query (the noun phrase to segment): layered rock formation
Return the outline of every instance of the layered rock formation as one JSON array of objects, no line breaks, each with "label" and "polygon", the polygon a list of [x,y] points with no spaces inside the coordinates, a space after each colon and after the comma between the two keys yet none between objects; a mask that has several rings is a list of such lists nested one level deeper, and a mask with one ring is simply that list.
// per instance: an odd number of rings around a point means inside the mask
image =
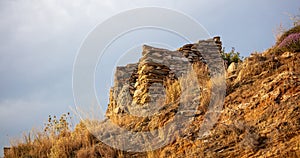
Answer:
[{"label": "layered rock formation", "polygon": [[[142,57],[138,63],[130,64],[116,69],[114,84],[110,92],[110,100],[106,114],[107,118],[103,120],[98,120],[94,117],[80,122],[73,131],[69,129],[68,118],[54,119],[47,124],[44,132],[26,134],[24,143],[19,143],[9,148],[4,148],[5,157],[105,157],[160,157],[164,158],[175,157],[213,158],[218,157],[244,157],[257,158],[290,157],[295,158],[300,157],[300,43],[299,33],[300,26],[297,25],[284,33],[271,48],[261,53],[254,53],[243,61],[235,60],[231,60],[230,54],[225,54],[226,64],[236,61],[239,62],[225,65],[220,55],[222,44],[219,37],[185,45],[176,51],[172,51],[148,46],[143,47]],[[92,114],[98,113],[95,109]]]},{"label": "layered rock formation", "polygon": [[155,110],[159,109],[158,105],[165,104],[167,98],[171,97],[166,93],[167,85],[171,85],[181,77],[192,69],[196,67],[202,71],[197,74],[208,74],[208,66],[210,69],[211,76],[220,71],[218,65],[225,65],[224,64],[220,57],[222,45],[219,37],[215,37],[214,39],[202,40],[194,44],[187,44],[175,51],[157,48],[145,45],[143,47],[142,57],[137,64],[129,64],[123,67],[117,67],[115,74],[114,86],[111,88],[110,95],[110,101],[106,115],[109,117],[115,113],[127,112],[133,114],[143,109],[149,113],[153,113]]},{"label": "layered rock formation", "polygon": [[[220,116],[218,121],[210,131],[199,138],[199,133],[207,109],[199,110],[193,115],[184,112],[186,116],[193,116],[189,126],[185,126],[186,123],[178,122],[177,127],[182,127],[176,132],[172,134],[177,138],[166,146],[160,149],[153,151],[157,157],[275,157],[299,157],[300,155],[300,86],[300,72],[298,68],[300,65],[300,52],[287,52],[274,54],[271,49],[261,54],[253,54],[242,63],[229,65],[227,70],[226,77],[227,89],[224,107],[220,112]],[[162,88],[152,91],[150,84],[160,84],[164,85],[166,79],[170,78],[176,82],[182,75],[176,72],[184,71],[186,69],[176,65],[172,67],[167,64],[160,65],[148,63],[160,62],[167,63],[157,52],[165,52],[165,54],[174,54],[175,58],[167,57],[166,59],[178,60],[183,63],[188,62],[192,68],[198,67],[197,78],[200,83],[204,73],[211,77],[220,70],[214,63],[223,61],[213,61],[220,58],[209,57],[209,50],[220,51],[221,46],[218,38],[216,38],[192,44],[188,44],[177,50],[179,51],[169,51],[162,49],[153,48],[146,46],[143,51],[146,56],[136,65],[129,81],[130,89],[130,96],[133,98],[130,105],[142,106],[152,101],[157,102],[155,97],[152,98],[154,91],[158,95],[163,95],[167,87]],[[107,114],[108,117],[123,128],[136,131],[150,131],[159,127],[166,126],[170,120],[174,119],[174,115],[178,113],[178,104],[171,104],[159,111],[161,113],[151,117],[133,118],[129,116],[130,112],[114,110],[112,109],[122,107],[124,105],[112,104],[116,98],[112,98]],[[130,156],[142,157],[148,155],[148,153],[129,153],[124,154]],[[203,86],[200,92],[202,96],[211,95],[210,92],[205,93],[204,89],[210,88]],[[149,55],[159,56],[154,60],[146,60]],[[112,87],[112,92],[116,92],[116,87]],[[146,98],[151,95],[150,100],[141,98]],[[202,102],[204,106],[210,102]],[[209,59],[214,62],[205,61],[205,59]],[[135,93],[140,89],[142,93]],[[192,101],[193,97],[188,100]]]},{"label": "layered rock formation", "polygon": [[[164,158],[173,157],[269,157],[300,157],[300,52],[278,52],[273,48],[261,53],[255,53],[240,63],[229,65],[226,76],[226,96],[222,109],[213,109],[206,106],[223,99],[214,96],[219,87],[214,91],[213,84],[222,85],[218,75],[224,73],[221,68],[223,63],[222,59],[218,58],[221,46],[220,38],[215,38],[183,46],[176,51],[172,51],[144,46],[143,55],[140,62],[117,68],[115,76],[115,82],[110,92],[110,101],[107,111],[107,119],[99,121],[95,120],[87,120],[78,124],[73,132],[66,131],[57,136],[49,138],[47,134],[43,137],[44,133],[35,140],[5,149],[5,157],[48,157],[52,155],[56,157],[160,157]],[[218,113],[219,117],[211,128],[202,133],[203,124],[212,120],[210,113]],[[123,152],[120,147],[127,147]],[[134,145],[145,145],[138,148]],[[150,148],[157,144],[158,148]],[[149,115],[143,111],[150,111]],[[144,132],[148,134],[139,135]],[[130,136],[126,132],[131,132]],[[163,144],[166,139],[167,143]]]}]

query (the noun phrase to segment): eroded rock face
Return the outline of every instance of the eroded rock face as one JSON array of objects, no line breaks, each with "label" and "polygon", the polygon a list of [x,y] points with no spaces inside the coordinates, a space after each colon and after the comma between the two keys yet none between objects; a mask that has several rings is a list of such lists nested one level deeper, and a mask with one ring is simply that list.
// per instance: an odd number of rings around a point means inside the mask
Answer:
[{"label": "eroded rock face", "polygon": [[[169,85],[176,81],[181,77],[194,67],[201,67],[201,72],[208,72],[207,60],[211,60],[211,63],[220,62],[224,61],[213,61],[219,58],[221,47],[222,49],[221,42],[219,37],[215,37],[214,39],[202,40],[194,44],[187,44],[175,51],[165,50],[167,49],[156,48],[145,45],[143,46],[142,57],[139,61],[139,63],[133,64],[129,64],[123,67],[117,67],[115,74],[114,86],[111,88],[110,95],[110,100],[106,116],[109,117],[113,114],[119,113],[125,111],[133,113],[143,109],[158,109],[157,105],[163,105],[168,97],[166,92],[167,80]],[[212,71],[217,68],[212,63],[211,67]],[[217,54],[217,56],[213,56],[212,54]],[[152,110],[148,112],[153,112]]]},{"label": "eroded rock face", "polygon": [[[199,132],[204,119],[203,117],[207,110],[201,106],[195,113],[192,110],[178,111],[178,104],[176,102],[172,104],[160,104],[151,106],[151,99],[158,104],[155,95],[167,94],[168,87],[165,87],[165,80],[172,79],[176,82],[180,76],[179,70],[185,70],[182,67],[170,64],[170,60],[178,61],[191,64],[191,67],[197,67],[201,71],[196,73],[199,84],[205,76],[202,72],[208,72],[210,78],[218,69],[218,64],[212,64],[220,61],[209,55],[210,51],[218,51],[220,47],[216,43],[217,39],[210,39],[194,44],[188,44],[175,51],[153,48],[149,46],[145,46],[143,53],[144,57],[139,61],[145,61],[135,64],[134,73],[126,76],[131,76],[128,80],[129,92],[131,99],[127,107],[121,106],[124,102],[117,103],[116,98],[112,97],[121,88],[113,87],[111,93],[111,100],[107,114],[117,124],[121,127],[129,130],[138,131],[153,131],[155,135],[155,129],[166,126],[171,121],[175,119],[174,115],[179,114],[188,118],[187,121],[179,121],[172,128],[179,129],[173,132],[158,133],[159,137],[166,138],[172,134],[176,139],[166,146],[152,152],[158,157],[259,157],[263,156],[268,157],[299,157],[300,153],[299,147],[300,133],[300,68],[300,53],[290,52],[275,55],[269,51],[253,54],[237,65],[230,65],[227,71],[227,89],[224,107],[217,122],[212,130],[206,132],[199,138]],[[131,116],[131,110],[139,106],[139,112],[159,109],[156,115],[144,117],[137,117]],[[207,87],[202,87],[199,93],[207,95],[211,92],[209,90],[206,94]],[[187,95],[185,100],[193,101],[196,97]],[[135,153],[137,157],[143,157],[146,153]],[[153,60],[147,58],[152,55],[156,58]],[[116,108],[116,113],[111,112]],[[178,53],[173,57],[172,53]],[[210,102],[204,102],[204,106]],[[130,152],[126,156],[132,156]],[[131,103],[140,103],[135,105]],[[165,55],[166,59],[162,59]],[[145,98],[149,96],[149,100]]]},{"label": "eroded rock face", "polygon": [[[107,118],[101,121],[95,120],[88,120],[80,122],[75,128],[73,132],[66,131],[55,137],[42,137],[26,144],[21,144],[8,150],[4,151],[7,157],[37,156],[46,157],[53,154],[51,147],[55,141],[54,151],[60,151],[61,157],[65,157],[67,153],[71,157],[204,157],[300,157],[300,52],[293,52],[275,53],[271,50],[253,54],[235,68],[230,68],[226,73],[235,77],[226,77],[227,90],[223,109],[215,111],[220,114],[216,123],[210,130],[203,130],[202,126],[207,115],[210,120],[212,118],[206,106],[214,95],[213,91],[209,91],[211,82],[208,78],[212,78],[216,72],[220,71],[219,66],[223,63],[204,51],[208,48],[215,51],[220,41],[216,38],[193,44],[188,44],[176,51],[172,51],[144,46],[144,63],[130,64],[124,67],[118,67],[115,77],[115,83],[110,92],[110,101],[107,111]],[[170,64],[172,62],[159,58],[148,60],[151,55],[164,58],[159,52],[164,52],[168,59],[174,59],[174,61],[187,62],[191,64],[192,70],[199,70],[190,74],[181,76],[175,70],[181,70],[185,68]],[[159,111],[149,116],[137,116],[131,115],[135,110],[143,114],[152,110]],[[171,139],[168,143],[154,149],[148,146],[155,145],[160,145],[162,140]],[[114,148],[116,144],[123,146],[133,145],[123,151]],[[157,99],[156,94],[172,98],[161,101]],[[134,150],[137,144],[144,144],[142,150]],[[193,101],[200,100],[195,111]],[[185,101],[189,104],[185,107],[177,108]],[[133,133],[123,135],[122,129]],[[35,151],[34,148],[41,146],[45,149]],[[147,138],[138,133],[148,132]],[[181,84],[185,84],[186,89],[177,86]],[[166,127],[166,130],[160,131],[156,129]],[[142,98],[150,96],[148,100]],[[157,104],[150,104],[154,100]],[[215,41],[217,46],[212,46]],[[169,124],[175,120],[175,124]],[[184,58],[179,57],[181,53]],[[181,97],[180,101],[175,99]],[[175,57],[172,53],[177,53]],[[187,94],[183,98],[182,94]]]}]

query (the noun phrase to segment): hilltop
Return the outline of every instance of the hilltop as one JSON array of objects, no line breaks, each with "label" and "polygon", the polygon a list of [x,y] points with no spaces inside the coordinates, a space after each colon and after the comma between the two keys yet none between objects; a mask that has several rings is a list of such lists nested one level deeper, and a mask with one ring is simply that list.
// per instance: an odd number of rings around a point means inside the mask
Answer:
[{"label": "hilltop", "polygon": [[[107,118],[101,122],[86,120],[77,125],[73,132],[65,128],[54,135],[39,135],[35,140],[15,146],[5,153],[7,157],[154,157],[300,157],[300,30],[300,26],[296,26],[284,34],[273,47],[261,53],[253,53],[243,61],[227,63],[222,57],[222,43],[219,37],[200,41],[190,44],[186,44],[177,50],[172,51],[160,48],[155,48],[147,45],[143,46],[142,57],[138,63],[130,64],[116,69],[114,85],[110,92],[110,100],[106,114]],[[122,131],[113,125],[134,133],[128,136],[126,140],[119,141],[122,137],[118,137]],[[115,142],[114,147],[123,146],[126,151],[118,150],[103,143]],[[99,140],[92,133],[97,133]],[[142,131],[146,135],[139,135]],[[219,101],[224,100],[224,105]],[[135,144],[147,144],[140,146]],[[207,125],[204,129],[203,124]]]}]

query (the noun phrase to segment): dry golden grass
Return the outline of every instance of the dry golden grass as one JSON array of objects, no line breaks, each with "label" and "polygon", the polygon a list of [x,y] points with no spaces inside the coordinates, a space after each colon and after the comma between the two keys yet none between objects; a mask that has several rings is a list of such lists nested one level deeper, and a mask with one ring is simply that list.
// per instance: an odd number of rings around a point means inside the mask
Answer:
[{"label": "dry golden grass", "polygon": [[[75,130],[70,130],[68,125],[65,119],[60,120],[57,125],[51,120],[54,125],[50,125],[50,131],[32,132],[24,136],[24,142],[19,142],[13,145],[11,149],[6,153],[6,157],[78,157],[82,158],[89,157],[146,157],[150,158],[163,157],[281,157],[300,157],[300,53],[296,52],[274,53],[274,49],[270,49],[263,53],[254,53],[241,64],[236,72],[236,77],[227,81],[227,91],[224,106],[218,121],[209,132],[199,138],[200,126],[203,122],[210,100],[214,95],[212,92],[212,86],[217,86],[222,83],[222,77],[218,78],[210,79],[206,64],[194,63],[192,71],[188,75],[176,80],[167,80],[164,84],[166,92],[166,100],[159,103],[162,108],[160,112],[150,117],[141,117],[133,116],[127,113],[117,113],[110,115],[110,120],[114,123],[122,128],[135,131],[150,131],[163,127],[171,121],[178,112],[178,105],[188,103],[196,99],[199,99],[198,111],[202,111],[192,118],[190,124],[178,121],[176,126],[181,127],[176,133],[172,133],[176,139],[160,149],[152,150],[149,144],[148,152],[137,153],[121,151],[113,148],[101,142],[89,132],[94,131],[101,130],[105,124],[105,120],[100,123],[95,113],[90,114],[84,111],[86,118],[91,115],[90,119],[83,121],[76,125]],[[108,126],[104,127],[117,133],[119,131],[115,131]],[[94,112],[98,110],[91,110]]]},{"label": "dry golden grass", "polygon": [[[61,130],[59,133],[53,134],[42,132],[35,132],[25,136],[24,137],[25,142],[19,143],[13,146],[5,157],[117,157],[146,157],[150,158],[157,157],[299,157],[300,153],[300,107],[299,103],[300,87],[299,69],[295,69],[300,66],[300,53],[292,53],[290,57],[283,56],[279,56],[274,59],[269,51],[262,54],[256,54],[245,61],[237,72],[239,77],[232,81],[230,85],[231,91],[228,91],[225,100],[225,105],[219,120],[212,130],[204,137],[199,138],[197,134],[199,130],[199,126],[203,120],[203,113],[196,117],[193,122],[188,126],[179,131],[176,136],[176,140],[161,149],[155,150],[147,149],[150,151],[143,153],[130,153],[115,149],[98,141],[85,126],[89,124],[97,128],[101,128],[100,123],[95,121],[80,122],[73,131],[67,130]],[[161,114],[148,119],[132,116],[125,113],[111,116],[111,119],[121,127],[132,130],[147,131],[161,127],[174,118],[174,110],[179,106],[176,104],[171,104],[161,111]],[[211,85],[216,83],[212,83],[208,77],[198,72],[194,67],[198,81],[194,82],[190,77],[180,78],[176,81],[168,81],[166,92],[170,103],[177,103],[178,97],[182,95],[186,91],[181,89],[182,85],[188,86],[197,85],[201,85],[202,93],[196,96],[200,98],[200,107],[204,106],[203,110],[205,114],[205,108],[209,102]],[[190,101],[189,94],[186,98],[182,98],[181,102]]]}]

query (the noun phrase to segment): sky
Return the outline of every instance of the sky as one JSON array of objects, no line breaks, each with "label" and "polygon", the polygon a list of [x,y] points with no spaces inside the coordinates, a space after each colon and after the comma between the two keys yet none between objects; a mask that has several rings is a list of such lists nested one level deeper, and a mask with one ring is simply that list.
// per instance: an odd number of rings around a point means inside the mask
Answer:
[{"label": "sky", "polygon": [[[0,96],[0,155],[4,154],[1,147],[10,145],[10,141],[21,137],[23,132],[27,132],[34,128],[41,128],[49,115],[59,115],[71,111],[70,107],[74,107],[74,101],[72,89],[72,77],[73,65],[82,42],[88,34],[99,24],[112,16],[127,10],[142,7],[165,7],[182,12],[193,18],[203,26],[212,36],[219,35],[225,48],[229,50],[233,47],[244,56],[256,51],[261,52],[275,44],[275,31],[281,24],[285,29],[293,26],[288,14],[294,15],[299,14],[299,0],[254,0],[250,1],[228,0],[213,0],[209,1],[199,0],[110,0],[0,0],[0,6]],[[96,87],[106,90],[110,87]],[[101,83],[101,75],[96,81]],[[106,98],[104,94],[101,99]]]}]

